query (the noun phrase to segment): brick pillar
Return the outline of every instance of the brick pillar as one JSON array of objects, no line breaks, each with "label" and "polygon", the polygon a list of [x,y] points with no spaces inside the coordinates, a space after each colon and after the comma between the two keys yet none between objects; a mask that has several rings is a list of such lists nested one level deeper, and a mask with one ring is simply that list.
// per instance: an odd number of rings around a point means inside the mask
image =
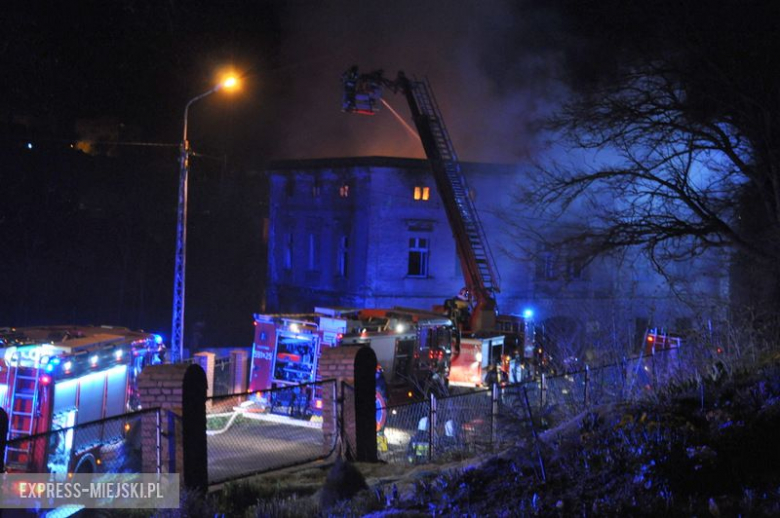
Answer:
[{"label": "brick pillar", "polygon": [[[375,399],[375,375],[377,362],[373,350],[365,346],[342,346],[323,349],[320,361],[320,375],[323,380],[336,379],[336,390],[331,390],[325,385],[323,392],[323,437],[325,452],[329,451],[338,432],[338,420],[343,408],[336,402],[344,401],[341,384],[345,382],[356,387],[355,399],[351,403],[356,406],[355,411],[347,414],[355,415],[356,419],[344,423],[345,440],[354,445],[358,445],[358,460],[376,460],[376,418],[373,406]],[[370,412],[366,412],[367,406],[366,401],[370,401],[372,408]],[[373,453],[365,446],[370,443],[373,448]]]},{"label": "brick pillar", "polygon": [[[162,460],[162,469],[164,473],[181,471],[183,464],[183,453],[181,435],[181,426],[176,426],[178,419],[168,419],[169,412],[181,418],[182,413],[183,383],[185,372],[189,365],[185,364],[162,364],[146,366],[138,377],[137,382],[142,409],[161,408],[162,444],[161,456]],[[156,473],[157,437],[157,419],[155,413],[147,413],[142,418],[142,464],[144,473]],[[169,444],[175,444],[173,454]]]},{"label": "brick pillar", "polygon": [[182,401],[183,410],[182,415],[182,440],[184,456],[182,472],[182,480],[184,487],[205,495],[208,489],[208,458],[206,412],[207,382],[205,372],[197,365],[190,365],[186,372],[183,381],[183,392],[186,396]]},{"label": "brick pillar", "polygon": [[207,352],[199,352],[193,355],[193,362],[201,366],[206,374],[207,386],[207,397],[213,396],[214,384],[214,377],[215,361],[216,357],[215,353]]},{"label": "brick pillar", "polygon": [[230,352],[231,362],[231,381],[232,393],[236,394],[246,392],[248,389],[247,383],[248,379],[248,366],[249,358],[247,352],[244,350],[234,350]]},{"label": "brick pillar", "polygon": [[7,437],[9,425],[9,419],[8,415],[4,409],[0,407],[0,473],[5,472],[4,459],[5,461],[6,445]]}]

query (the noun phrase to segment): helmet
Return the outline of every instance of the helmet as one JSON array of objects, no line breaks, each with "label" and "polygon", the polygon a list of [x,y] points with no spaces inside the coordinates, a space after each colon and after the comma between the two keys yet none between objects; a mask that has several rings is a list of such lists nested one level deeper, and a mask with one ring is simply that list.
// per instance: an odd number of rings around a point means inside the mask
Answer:
[{"label": "helmet", "polygon": [[451,419],[445,422],[445,433],[447,437],[454,437],[456,428],[454,421]]}]

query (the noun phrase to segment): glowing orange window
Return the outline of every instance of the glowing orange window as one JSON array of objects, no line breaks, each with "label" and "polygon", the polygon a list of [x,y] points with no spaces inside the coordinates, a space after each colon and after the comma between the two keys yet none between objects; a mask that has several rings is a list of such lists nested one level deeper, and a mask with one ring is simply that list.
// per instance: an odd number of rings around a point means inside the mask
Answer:
[{"label": "glowing orange window", "polygon": [[414,200],[419,201],[428,201],[430,196],[430,188],[428,187],[414,186],[414,192],[413,196]]}]

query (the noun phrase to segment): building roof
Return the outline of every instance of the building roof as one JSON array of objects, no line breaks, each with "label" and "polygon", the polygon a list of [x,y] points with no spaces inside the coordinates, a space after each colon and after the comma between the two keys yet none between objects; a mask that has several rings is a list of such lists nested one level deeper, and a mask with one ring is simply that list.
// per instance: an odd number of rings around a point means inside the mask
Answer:
[{"label": "building roof", "polygon": [[[363,156],[359,157],[344,157],[273,161],[269,165],[266,171],[275,172],[296,171],[318,169],[351,168],[360,167],[387,167],[392,168],[428,170],[428,161],[424,159],[393,157],[371,156]],[[489,173],[494,174],[516,174],[521,170],[520,166],[513,164],[502,164],[475,162],[460,162],[462,169],[469,174]]]},{"label": "building roof", "polygon": [[57,325],[10,329],[0,334],[0,338],[4,338],[1,347],[49,344],[67,351],[75,352],[80,349],[89,351],[131,342],[138,340],[151,339],[153,335],[146,333],[134,331],[125,328],[104,326],[75,326]]}]

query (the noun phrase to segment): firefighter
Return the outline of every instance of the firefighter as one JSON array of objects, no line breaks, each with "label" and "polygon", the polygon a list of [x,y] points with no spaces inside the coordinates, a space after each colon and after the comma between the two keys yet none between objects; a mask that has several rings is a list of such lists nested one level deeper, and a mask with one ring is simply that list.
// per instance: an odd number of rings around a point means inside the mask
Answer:
[{"label": "firefighter", "polygon": [[522,357],[521,353],[519,349],[515,349],[513,356],[509,363],[509,383],[514,384],[522,382],[523,378],[523,366]]},{"label": "firefighter", "polygon": [[342,111],[348,112],[356,110],[356,94],[357,84],[359,77],[358,68],[357,66],[353,66],[341,76],[344,86],[344,95]]},{"label": "firefighter", "polygon": [[471,295],[468,289],[464,286],[460,291],[456,297],[445,300],[444,304],[449,317],[454,323],[460,327],[468,326],[470,318]]},{"label": "firefighter", "polygon": [[496,365],[491,363],[488,366],[483,376],[483,385],[486,387],[491,387],[495,384],[499,382],[498,373],[498,369]]},{"label": "firefighter", "polygon": [[458,442],[457,425],[453,419],[448,419],[445,423],[444,429],[445,433],[444,437],[441,440],[441,446],[443,451],[454,450],[457,448],[459,441]]},{"label": "firefighter", "polygon": [[410,440],[407,452],[407,458],[410,463],[414,463],[423,462],[427,460],[429,448],[428,417],[424,415],[418,422],[418,426],[417,431]]}]

